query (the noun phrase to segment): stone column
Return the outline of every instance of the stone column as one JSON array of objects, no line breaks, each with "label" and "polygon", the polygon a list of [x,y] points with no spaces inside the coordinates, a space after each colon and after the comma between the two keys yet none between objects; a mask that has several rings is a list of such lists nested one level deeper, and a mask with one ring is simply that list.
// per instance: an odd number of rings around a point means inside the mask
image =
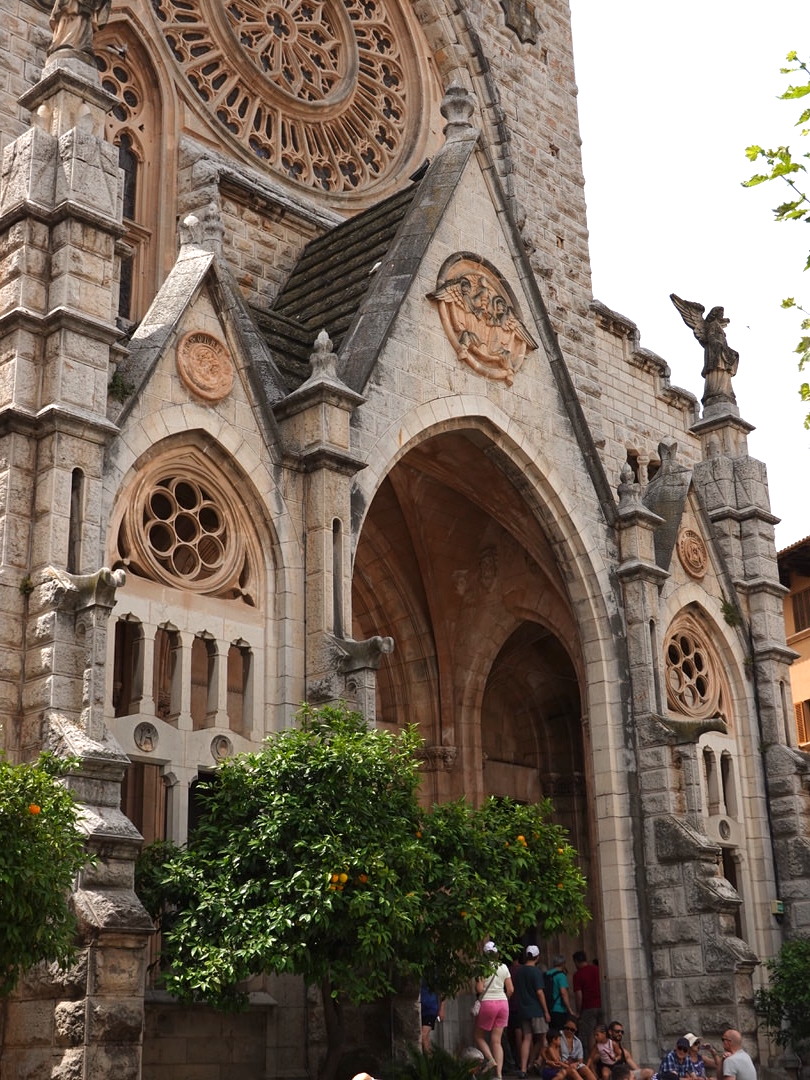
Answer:
[{"label": "stone column", "polygon": [[37,1080],[65,1078],[137,1080],[140,1072],[146,944],[153,927],[133,891],[134,863],[142,839],[120,810],[120,784],[129,761],[107,732],[103,721],[107,622],[120,578],[108,570],[95,571],[103,544],[100,498],[105,446],[116,430],[106,417],[111,352],[117,341],[117,257],[122,228],[121,180],[117,150],[104,139],[105,115],[117,102],[100,87],[98,71],[86,57],[67,50],[52,55],[38,83],[19,100],[33,115],[32,128],[4,150],[0,190],[0,455],[3,463],[0,526],[5,535],[0,566],[0,624],[11,629],[1,673],[0,721],[11,719],[12,751],[28,757],[44,747],[79,760],[65,780],[81,807],[80,821],[93,862],[80,875],[73,898],[78,924],[79,961],[70,972],[36,970],[26,977],[8,1004],[10,1018],[2,1049],[2,1073]]},{"label": "stone column", "polygon": [[[666,546],[663,540],[672,523],[641,503],[640,488],[627,465],[622,474],[617,521],[620,556],[618,574],[624,599],[634,746],[637,772],[642,915],[652,946],[655,997],[645,1033],[654,1041],[674,1042],[679,1032],[697,1029],[713,1033],[732,1023],[748,1034],[755,1032],[750,975],[758,959],[735,934],[734,913],[742,901],[719,871],[720,850],[703,834],[701,822],[697,741],[706,730],[725,730],[721,719],[693,721],[671,717],[667,709],[659,608],[659,590],[670,575],[657,556]],[[669,517],[678,517],[690,477],[675,462],[675,446],[662,446],[663,475],[656,479],[655,501]]]},{"label": "stone column", "polygon": [[[792,747],[789,666],[796,654],[786,646],[783,613],[784,588],[779,584],[773,526],[778,520],[771,514],[765,465],[748,455],[747,434],[752,428],[732,411],[714,411],[691,429],[701,437],[704,459],[694,469],[694,478],[720,540],[740,604],[741,629],[747,638],[755,713],[749,719],[751,744],[762,753],[761,793],[771,834],[763,840],[760,858],[762,867],[755,880],[769,881],[775,873],[775,891],[764,891],[757,897],[761,924],[773,943],[768,951],[775,951],[782,933],[807,932],[810,924],[810,758]],[[779,904],[784,904],[784,917],[779,913]]]},{"label": "stone column", "polygon": [[[48,63],[39,82],[19,100],[35,116],[31,129],[4,149],[0,185],[0,457],[4,462],[2,516],[6,537],[0,570],[0,610],[10,620],[28,620],[27,599],[47,565],[94,570],[101,546],[100,493],[104,446],[116,429],[106,419],[110,351],[119,336],[114,319],[117,297],[116,245],[121,235],[121,184],[116,149],[104,140],[105,116],[116,100],[100,88],[98,70],[76,57],[63,54]],[[0,694],[0,708],[24,719],[13,731],[15,748],[24,755],[37,750],[37,717],[41,715],[36,673],[29,673],[19,633],[8,660],[17,686],[22,686],[22,701]],[[81,500],[72,497],[77,470]],[[76,546],[69,551],[71,534]]]},{"label": "stone column", "polygon": [[362,643],[351,638],[351,480],[364,463],[350,453],[350,415],[365,398],[348,388],[336,375],[336,359],[328,334],[320,332],[311,359],[313,376],[274,408],[286,449],[294,455],[304,473],[303,493],[306,546],[306,589],[305,593],[307,697],[315,704],[344,698],[373,722],[376,710],[376,671],[383,655],[394,648],[391,638],[376,637]]}]

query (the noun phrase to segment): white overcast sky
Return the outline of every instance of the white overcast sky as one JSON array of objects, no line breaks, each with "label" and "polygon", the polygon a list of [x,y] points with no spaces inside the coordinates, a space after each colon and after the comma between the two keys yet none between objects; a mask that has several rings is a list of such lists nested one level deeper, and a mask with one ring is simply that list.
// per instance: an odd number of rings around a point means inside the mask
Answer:
[{"label": "white overcast sky", "polygon": [[793,350],[800,334],[798,313],[780,309],[781,298],[793,295],[810,309],[810,272],[802,272],[810,245],[810,226],[805,223],[775,223],[770,209],[786,198],[788,188],[772,182],[750,190],[740,185],[754,170],[743,153],[748,145],[788,145],[810,153],[810,136],[802,138],[794,126],[803,102],[777,100],[791,79],[779,73],[789,50],[810,56],[810,3],[806,0],[699,0],[571,0],[594,296],[639,326],[642,346],[660,354],[672,368],[672,382],[702,396],[702,351],[668,298],[671,292],[709,307],[722,304],[731,322],[727,330],[728,343],[741,354],[735,389],[742,417],[758,429],[749,437],[749,452],[767,463],[773,512],[783,520],[775,532],[778,549],[810,534],[810,434],[801,424],[807,408],[798,398],[799,375]]}]

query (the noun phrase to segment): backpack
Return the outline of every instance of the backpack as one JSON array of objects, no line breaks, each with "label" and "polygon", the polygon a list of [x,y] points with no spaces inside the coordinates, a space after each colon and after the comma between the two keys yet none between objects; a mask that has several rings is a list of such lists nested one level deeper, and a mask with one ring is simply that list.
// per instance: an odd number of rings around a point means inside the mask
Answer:
[{"label": "backpack", "polygon": [[543,973],[543,990],[546,1002],[546,1006],[549,1012],[553,1011],[554,1001],[556,993],[555,984],[556,977],[559,973],[559,969],[554,968],[548,970]]}]

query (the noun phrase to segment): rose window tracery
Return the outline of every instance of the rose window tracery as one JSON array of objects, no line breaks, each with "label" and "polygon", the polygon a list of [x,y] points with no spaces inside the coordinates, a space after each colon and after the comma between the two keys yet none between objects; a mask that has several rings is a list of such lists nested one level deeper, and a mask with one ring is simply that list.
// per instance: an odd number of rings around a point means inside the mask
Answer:
[{"label": "rose window tracery", "polygon": [[409,70],[413,65],[405,23],[392,0],[240,0],[204,8],[201,0],[152,0],[169,46],[195,93],[224,128],[258,158],[296,182],[331,192],[350,192],[370,185],[400,165],[421,113],[418,83]]},{"label": "rose window tracery", "polygon": [[722,694],[717,662],[702,633],[691,621],[678,626],[672,633],[667,643],[665,657],[668,706],[674,711],[690,716],[703,718],[715,716],[721,712]]},{"label": "rose window tracery", "polygon": [[182,459],[179,468],[164,464],[162,469],[153,469],[142,475],[128,504],[119,532],[119,564],[132,573],[175,587],[220,597],[239,598],[252,605],[252,559],[246,539],[250,527],[235,500],[207,474]]}]

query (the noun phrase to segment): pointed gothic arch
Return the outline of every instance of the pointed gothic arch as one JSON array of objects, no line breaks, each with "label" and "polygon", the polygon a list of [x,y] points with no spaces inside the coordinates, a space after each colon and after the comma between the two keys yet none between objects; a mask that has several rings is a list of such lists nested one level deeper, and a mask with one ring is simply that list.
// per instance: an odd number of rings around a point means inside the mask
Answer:
[{"label": "pointed gothic arch", "polygon": [[[551,796],[594,882],[589,901],[595,910],[599,907],[594,819],[590,735],[586,718],[589,689],[582,630],[569,586],[574,573],[561,563],[561,550],[549,537],[538,493],[477,419],[433,428],[410,442],[377,485],[356,541],[353,583],[354,637],[393,634],[396,650],[384,658],[378,681],[377,722],[394,725],[417,722],[426,740],[425,799],[508,795],[524,802]],[[602,926],[586,932],[587,948],[597,948]],[[561,939],[554,947],[578,947]]]}]

